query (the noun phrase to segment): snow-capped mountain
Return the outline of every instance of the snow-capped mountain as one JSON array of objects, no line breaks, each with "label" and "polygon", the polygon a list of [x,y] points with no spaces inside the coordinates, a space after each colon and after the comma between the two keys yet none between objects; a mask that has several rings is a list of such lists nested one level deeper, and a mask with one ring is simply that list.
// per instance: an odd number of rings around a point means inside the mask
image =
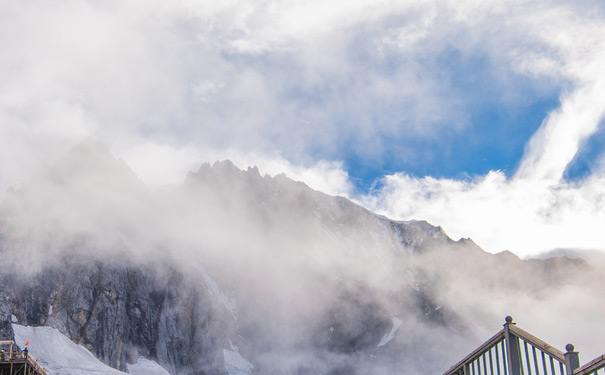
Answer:
[{"label": "snow-capped mountain", "polygon": [[[552,304],[557,287],[578,288],[590,283],[592,274],[586,262],[564,258],[524,262],[510,253],[486,254],[470,240],[453,241],[439,228],[422,221],[397,222],[373,213],[344,198],[328,196],[282,176],[261,176],[255,167],[242,172],[228,161],[206,164],[190,174],[182,186],[152,192],[140,183],[124,162],[115,159],[102,144],[90,142],[74,150],[45,175],[7,195],[0,209],[0,333],[6,338],[40,335],[43,345],[63,335],[110,367],[133,374],[153,362],[171,374],[410,374],[442,371],[485,335],[504,315],[519,313],[531,320],[532,310]],[[72,343],[42,346],[39,358],[55,349],[60,353]],[[80,359],[65,349],[66,365],[56,363],[54,368],[74,366]],[[487,298],[498,295],[498,303],[484,303]]]}]

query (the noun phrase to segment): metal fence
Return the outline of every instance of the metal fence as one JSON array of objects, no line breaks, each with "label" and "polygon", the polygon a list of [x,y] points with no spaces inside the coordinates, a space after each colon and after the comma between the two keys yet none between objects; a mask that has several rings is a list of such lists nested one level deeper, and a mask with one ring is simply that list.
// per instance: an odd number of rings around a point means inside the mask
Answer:
[{"label": "metal fence", "polygon": [[467,356],[448,370],[444,375],[605,375],[605,354],[580,367],[578,352],[574,352],[574,346],[569,343],[566,347],[566,353],[562,352],[513,324],[513,317],[507,316],[504,328]]}]

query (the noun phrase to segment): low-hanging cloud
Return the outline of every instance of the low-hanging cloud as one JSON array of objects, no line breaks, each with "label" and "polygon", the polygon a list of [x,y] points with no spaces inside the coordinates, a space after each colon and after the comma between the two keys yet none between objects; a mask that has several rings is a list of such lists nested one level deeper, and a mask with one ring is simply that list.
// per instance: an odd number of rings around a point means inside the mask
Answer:
[{"label": "low-hanging cloud", "polygon": [[453,238],[470,237],[483,248],[491,252],[510,250],[522,256],[529,256],[559,248],[593,250],[602,250],[602,240],[599,229],[605,221],[604,208],[603,176],[592,176],[577,184],[564,182],[554,185],[546,186],[528,181],[509,179],[501,172],[491,172],[487,175],[466,181],[426,177],[421,179],[399,174],[387,177],[382,188],[374,195],[364,198],[364,204],[392,217],[398,218],[421,217],[443,226]]},{"label": "low-hanging cloud", "polygon": [[[152,191],[139,181],[123,161],[114,158],[103,144],[87,142],[70,153],[44,175],[12,193],[0,207],[2,273],[14,272],[28,279],[40,271],[64,267],[63,260],[81,257],[108,264],[172,267],[200,282],[196,285],[207,292],[228,320],[235,315],[241,332],[230,337],[261,373],[281,373],[298,368],[318,373],[336,373],[350,367],[362,372],[386,374],[405,368],[402,373],[424,373],[429,369],[442,371],[499,328],[502,317],[512,313],[531,332],[552,334],[546,339],[560,347],[571,339],[585,355],[595,356],[603,351],[589,333],[597,332],[603,291],[598,287],[602,263],[592,267],[583,262],[561,258],[542,263],[522,262],[512,254],[486,255],[470,241],[454,242],[446,239],[442,231],[425,223],[393,223],[349,202],[317,192],[284,177],[261,176],[256,169],[239,170],[229,162],[206,164],[190,175],[182,186]],[[389,344],[377,348],[395,324],[401,325]],[[551,329],[562,316],[571,322],[552,333]],[[498,185],[498,176],[491,176],[482,189]],[[569,301],[582,306],[587,312],[571,309]]]}]

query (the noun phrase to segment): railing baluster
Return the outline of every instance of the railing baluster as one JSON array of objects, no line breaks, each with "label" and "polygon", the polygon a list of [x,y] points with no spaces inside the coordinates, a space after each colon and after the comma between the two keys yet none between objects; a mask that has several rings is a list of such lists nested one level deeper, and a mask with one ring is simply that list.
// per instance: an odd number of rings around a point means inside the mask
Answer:
[{"label": "railing baluster", "polygon": [[526,361],[526,366],[528,373],[528,375],[532,375],[531,369],[531,365],[530,363],[528,346],[527,342],[524,340],[523,339],[525,353]]},{"label": "railing baluster", "polygon": [[481,356],[476,359],[477,366],[477,370],[479,375],[483,375],[483,372],[481,366]]},{"label": "railing baluster", "polygon": [[[483,368],[484,374],[488,375],[487,374],[487,370],[486,359],[487,353],[484,353],[482,356]],[[492,375],[491,372],[490,375]]]},{"label": "railing baluster", "polygon": [[552,375],[555,375],[555,371],[554,362],[553,358],[549,355],[550,360],[551,372]]},{"label": "railing baluster", "polygon": [[492,347],[489,351],[489,355],[490,369],[490,375],[494,375],[493,363],[492,352],[493,348]]},{"label": "railing baluster", "polygon": [[547,365],[546,363],[545,354],[542,350],[541,352],[542,362],[543,365],[544,375],[548,375]]},{"label": "railing baluster", "polygon": [[500,370],[500,361],[498,351],[498,343],[494,348],[495,355],[496,359],[496,363],[497,375],[501,375]]},{"label": "railing baluster", "polygon": [[560,375],[565,375],[565,370],[562,363],[560,362],[559,361],[560,371]]},{"label": "railing baluster", "polygon": [[534,363],[534,369],[537,375],[540,375],[540,371],[539,371],[537,358],[536,349],[534,345],[532,345],[532,352]]},{"label": "railing baluster", "polygon": [[505,346],[504,340],[502,341],[501,342],[501,349],[503,368],[504,375],[508,375],[508,370],[506,362]]}]

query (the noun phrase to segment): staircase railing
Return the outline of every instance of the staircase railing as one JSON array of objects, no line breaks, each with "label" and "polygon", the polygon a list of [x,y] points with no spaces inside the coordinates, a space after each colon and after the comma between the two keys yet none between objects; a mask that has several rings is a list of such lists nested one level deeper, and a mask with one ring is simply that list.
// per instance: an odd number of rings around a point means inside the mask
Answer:
[{"label": "staircase railing", "polygon": [[580,367],[573,372],[574,375],[596,375],[605,373],[605,355],[601,355],[588,363]]},{"label": "staircase railing", "polygon": [[574,350],[574,346],[569,343],[566,347],[566,354],[520,328],[513,323],[512,317],[507,316],[504,328],[467,356],[448,370],[444,375],[605,375],[605,354],[580,367],[579,356]]}]

